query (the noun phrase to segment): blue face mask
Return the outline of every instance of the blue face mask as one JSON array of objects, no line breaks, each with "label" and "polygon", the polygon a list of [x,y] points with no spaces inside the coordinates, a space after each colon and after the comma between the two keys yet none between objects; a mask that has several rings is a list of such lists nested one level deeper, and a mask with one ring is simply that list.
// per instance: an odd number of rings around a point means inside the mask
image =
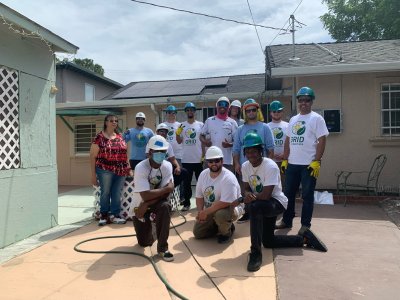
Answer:
[{"label": "blue face mask", "polygon": [[154,162],[158,164],[162,164],[163,161],[166,157],[166,153],[160,152],[155,152],[152,154],[152,158]]}]

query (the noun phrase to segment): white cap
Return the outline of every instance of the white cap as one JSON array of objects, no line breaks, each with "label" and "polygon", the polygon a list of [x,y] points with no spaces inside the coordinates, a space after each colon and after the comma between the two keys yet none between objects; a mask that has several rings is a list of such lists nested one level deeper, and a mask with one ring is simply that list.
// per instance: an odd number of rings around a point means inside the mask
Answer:
[{"label": "white cap", "polygon": [[144,113],[143,112],[139,112],[137,113],[135,118],[144,118],[145,120],[146,117]]},{"label": "white cap", "polygon": [[223,96],[219,98],[216,103],[218,107],[218,103],[222,101],[228,102],[228,106],[230,104],[230,100],[225,96]]},{"label": "white cap", "polygon": [[157,126],[156,131],[161,130],[165,130],[169,131],[169,127],[164,123],[161,123]]},{"label": "white cap", "polygon": [[233,106],[241,108],[241,102],[238,100],[234,100],[231,104],[231,106]]},{"label": "white cap", "polygon": [[206,152],[205,158],[206,160],[219,158],[223,158],[223,154],[222,151],[219,147],[215,146],[210,146]]},{"label": "white cap", "polygon": [[156,136],[151,137],[148,143],[148,145],[149,149],[156,150],[167,150],[169,146],[168,142],[165,139],[165,138],[159,135],[154,135]]}]

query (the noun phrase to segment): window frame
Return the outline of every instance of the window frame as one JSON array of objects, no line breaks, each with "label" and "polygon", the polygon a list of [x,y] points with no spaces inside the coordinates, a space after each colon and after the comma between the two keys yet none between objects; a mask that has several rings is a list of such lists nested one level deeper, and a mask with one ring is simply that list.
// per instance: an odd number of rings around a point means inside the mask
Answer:
[{"label": "window frame", "polygon": [[[391,118],[392,112],[400,112],[400,107],[396,108],[391,108],[391,101],[392,93],[400,93],[400,83],[396,82],[382,82],[380,85],[380,94],[379,92],[380,98],[380,136],[385,137],[400,137],[400,126],[396,126],[392,123]],[[388,95],[388,103],[389,107],[384,109],[384,95]],[[389,125],[385,126],[385,119],[384,113],[388,113],[389,120],[388,121]],[[391,90],[391,86],[397,86],[398,88],[394,90]],[[392,133],[393,129],[399,130],[399,133]],[[388,90],[383,90],[384,86],[387,86]],[[385,133],[384,130],[389,130],[389,133]]]},{"label": "window frame", "polygon": [[[91,84],[87,83],[85,83],[84,88],[84,98],[85,102],[94,102],[95,100],[95,86]],[[91,88],[92,92],[93,92],[92,99],[88,99],[88,95],[87,90],[89,88]]]}]

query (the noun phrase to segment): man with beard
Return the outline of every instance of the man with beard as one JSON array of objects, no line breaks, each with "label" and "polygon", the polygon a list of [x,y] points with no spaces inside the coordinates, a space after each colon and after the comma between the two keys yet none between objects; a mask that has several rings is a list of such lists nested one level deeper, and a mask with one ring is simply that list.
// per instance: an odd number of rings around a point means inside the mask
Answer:
[{"label": "man with beard", "polygon": [[212,145],[207,151],[205,157],[208,167],[201,173],[196,186],[196,204],[198,212],[193,230],[195,238],[199,239],[211,237],[217,235],[217,239],[218,243],[228,243],[232,238],[233,233],[235,229],[233,222],[238,218],[236,211],[231,204],[240,197],[240,187],[235,175],[223,166],[224,155],[220,148]]},{"label": "man with beard", "polygon": [[129,162],[132,170],[134,170],[137,164],[146,158],[145,152],[146,146],[149,140],[154,134],[152,130],[148,128],[144,127],[145,119],[145,114],[142,112],[138,112],[136,115],[136,128],[131,128],[125,131],[123,135],[125,142],[131,141],[130,146],[130,158]]},{"label": "man with beard", "polygon": [[282,191],[280,176],[280,171],[277,165],[273,160],[263,157],[264,150],[262,141],[260,136],[253,132],[249,132],[244,139],[244,151],[248,160],[242,166],[242,176],[244,184],[244,203],[248,205],[250,220],[251,252],[250,251],[247,269],[250,272],[254,272],[260,269],[262,262],[262,251],[261,245],[267,248],[296,247],[301,247],[306,246],[323,252],[327,252],[327,248],[321,240],[308,228],[303,232],[303,236],[299,235],[275,235],[274,233],[276,220],[278,215],[284,212],[287,206],[288,200]]},{"label": "man with beard", "polygon": [[182,166],[187,170],[188,174],[187,180],[184,180],[184,198],[182,211],[186,211],[190,209],[190,199],[192,196],[191,181],[194,173],[197,180],[202,170],[202,162],[203,153],[200,139],[200,135],[203,123],[195,120],[196,107],[191,101],[185,104],[184,110],[187,115],[187,121],[183,122],[176,131],[176,141],[183,146],[182,153]]},{"label": "man with beard", "polygon": [[[233,172],[232,150],[233,142],[233,137],[238,127],[236,122],[232,118],[228,117],[228,114],[230,103],[229,99],[226,97],[220,97],[216,103],[217,114],[214,116],[207,119],[204,124],[200,138],[201,141],[205,147],[209,147],[213,145],[219,147],[222,151],[224,155],[224,167]],[[207,139],[206,136],[210,136],[210,139]]]}]

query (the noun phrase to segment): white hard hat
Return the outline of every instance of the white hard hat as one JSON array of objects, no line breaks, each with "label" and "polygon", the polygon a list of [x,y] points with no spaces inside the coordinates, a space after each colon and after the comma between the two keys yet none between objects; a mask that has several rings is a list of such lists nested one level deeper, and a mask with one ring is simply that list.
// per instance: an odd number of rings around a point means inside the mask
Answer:
[{"label": "white hard hat", "polygon": [[206,160],[219,158],[223,158],[223,154],[221,149],[219,147],[215,146],[211,146],[206,152],[205,158]]},{"label": "white hard hat", "polygon": [[145,120],[146,117],[144,113],[143,112],[139,112],[137,113],[135,118],[144,118]]},{"label": "white hard hat", "polygon": [[218,103],[222,101],[224,101],[228,103],[228,106],[230,104],[230,100],[225,96],[223,96],[219,98],[216,103],[218,107]]},{"label": "white hard hat", "polygon": [[161,130],[165,130],[169,131],[169,127],[164,123],[161,123],[157,126],[156,131]]},{"label": "white hard hat", "polygon": [[169,146],[168,142],[165,139],[165,138],[159,135],[154,135],[156,136],[151,137],[148,143],[148,145],[149,149],[156,150],[167,150]]},{"label": "white hard hat", "polygon": [[233,106],[241,108],[241,102],[238,100],[234,100],[231,104],[231,106]]}]

